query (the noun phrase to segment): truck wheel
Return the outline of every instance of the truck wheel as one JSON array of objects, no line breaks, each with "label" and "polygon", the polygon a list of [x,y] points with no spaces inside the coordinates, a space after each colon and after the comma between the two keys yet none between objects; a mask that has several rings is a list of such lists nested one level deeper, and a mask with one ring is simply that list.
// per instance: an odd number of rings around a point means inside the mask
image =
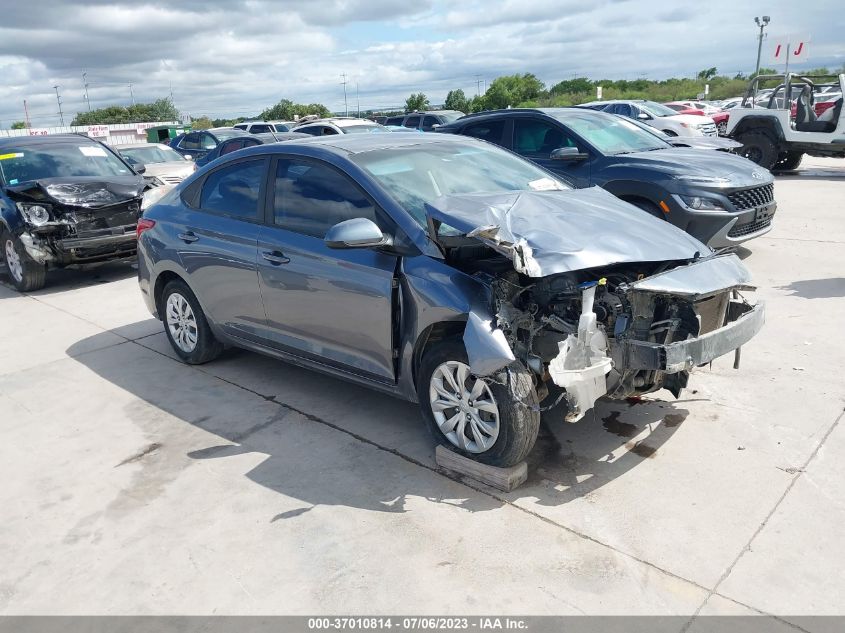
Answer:
[{"label": "truck wheel", "polygon": [[803,152],[793,151],[780,153],[772,171],[776,172],[791,171],[796,170],[801,163],[803,158]]},{"label": "truck wheel", "polygon": [[464,345],[459,341],[453,339],[437,343],[422,358],[418,382],[418,393],[421,409],[431,431],[438,442],[459,453],[480,462],[499,467],[513,466],[524,460],[533,447],[539,430],[540,416],[537,394],[527,370],[515,362],[503,374],[507,376],[506,384],[501,384],[493,379],[475,377],[470,370]]},{"label": "truck wheel", "polygon": [[2,247],[0,255],[5,262],[8,274],[15,288],[20,292],[29,292],[43,288],[46,282],[46,265],[38,263],[30,257],[20,239],[7,232],[3,232],[0,236],[0,243]]},{"label": "truck wheel", "polygon": [[163,307],[162,314],[166,334],[176,354],[187,364],[202,364],[217,358],[224,348],[214,335],[195,295],[182,280],[172,280],[163,289],[161,303]]},{"label": "truck wheel", "polygon": [[737,150],[738,154],[767,169],[771,169],[774,165],[777,159],[778,155],[777,147],[771,138],[764,132],[745,132],[737,139],[743,146]]}]

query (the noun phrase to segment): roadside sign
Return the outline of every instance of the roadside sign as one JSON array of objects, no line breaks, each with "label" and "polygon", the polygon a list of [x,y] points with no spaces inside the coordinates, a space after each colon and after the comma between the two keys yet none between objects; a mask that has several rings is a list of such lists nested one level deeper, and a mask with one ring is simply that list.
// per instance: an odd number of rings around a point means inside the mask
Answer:
[{"label": "roadside sign", "polygon": [[602,98],[602,86],[597,86],[597,100],[601,100]]},{"label": "roadside sign", "polygon": [[137,123],[136,126],[136,134],[141,135],[146,135],[146,130],[156,126],[156,123]]},{"label": "roadside sign", "polygon": [[88,126],[87,131],[87,135],[90,137],[96,137],[100,138],[105,137],[110,137],[109,129],[107,125],[94,125],[92,126]]},{"label": "roadside sign", "polygon": [[49,134],[48,129],[44,128],[28,128],[28,136],[45,136]]}]

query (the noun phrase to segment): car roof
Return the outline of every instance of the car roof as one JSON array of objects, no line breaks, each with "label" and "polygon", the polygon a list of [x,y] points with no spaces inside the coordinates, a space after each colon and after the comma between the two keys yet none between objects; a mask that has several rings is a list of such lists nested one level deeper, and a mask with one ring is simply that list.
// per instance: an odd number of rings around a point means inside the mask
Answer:
[{"label": "car roof", "polygon": [[142,142],[137,143],[120,144],[112,145],[113,149],[132,149],[149,147],[158,146],[164,145],[160,143]]},{"label": "car roof", "polygon": [[[441,134],[424,134],[414,131],[404,132],[395,132],[388,134],[349,134],[314,137],[292,140],[277,144],[262,146],[265,150],[284,152],[292,148],[311,146],[319,146],[330,150],[337,154],[350,155],[384,149],[459,142],[463,143],[480,144],[485,142],[469,137]],[[242,151],[250,151],[258,148],[248,148]]]},{"label": "car roof", "polygon": [[76,143],[85,142],[99,145],[99,142],[84,135],[80,134],[55,134],[53,135],[25,136],[4,137],[0,139],[0,146],[6,146],[10,145],[23,146],[63,143]]},{"label": "car roof", "polygon": [[484,118],[485,116],[498,117],[522,113],[526,113],[543,114],[560,120],[570,116],[574,117],[577,116],[610,117],[615,116],[604,112],[595,110],[579,106],[572,106],[568,107],[536,108],[512,108],[480,112],[467,115],[450,124],[438,128],[442,130],[452,129],[468,121]]}]

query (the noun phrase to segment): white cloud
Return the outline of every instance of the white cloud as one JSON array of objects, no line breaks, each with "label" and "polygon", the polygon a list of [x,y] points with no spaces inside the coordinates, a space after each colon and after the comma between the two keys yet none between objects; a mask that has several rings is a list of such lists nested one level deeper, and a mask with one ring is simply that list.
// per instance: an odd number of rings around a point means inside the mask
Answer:
[{"label": "white cloud", "polygon": [[476,76],[487,82],[501,74],[531,71],[549,84],[576,75],[603,78],[687,76],[712,65],[727,73],[752,70],[756,52],[754,15],[772,15],[771,37],[784,32],[812,33],[812,66],[845,62],[841,45],[842,22],[840,0],[820,0],[800,6],[780,0],[763,7],[721,0],[662,7],[654,1],[502,0],[498,2],[427,0],[412,2],[381,0],[182,0],[178,3],[161,1],[42,0],[36,12],[21,2],[4,9],[0,32],[0,126],[23,119],[23,99],[27,99],[34,125],[54,125],[58,119],[54,85],[59,85],[67,120],[84,108],[82,73],[86,71],[93,107],[130,102],[129,82],[137,101],[148,101],[169,94],[171,85],[177,106],[184,112],[214,116],[256,113],[283,98],[307,102],[322,102],[335,111],[344,108],[340,73],[347,73],[349,104],[354,107],[356,82],[363,108],[399,105],[410,92],[425,91],[434,102],[441,101],[449,89],[461,87],[470,95],[476,92]]}]

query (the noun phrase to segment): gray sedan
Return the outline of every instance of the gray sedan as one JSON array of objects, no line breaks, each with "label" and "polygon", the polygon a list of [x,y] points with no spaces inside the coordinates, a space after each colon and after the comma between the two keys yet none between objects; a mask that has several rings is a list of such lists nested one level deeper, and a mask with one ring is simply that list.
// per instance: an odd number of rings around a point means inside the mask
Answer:
[{"label": "gray sedan", "polygon": [[746,301],[740,293],[750,289],[748,272],[734,255],[716,255],[697,239],[596,187],[575,191],[543,169],[503,149],[475,139],[442,135],[345,135],[253,147],[222,158],[191,176],[147,209],[139,224],[139,283],[149,310],[160,318],[176,354],[187,363],[208,363],[228,344],[251,349],[420,403],[422,413],[437,440],[465,455],[493,465],[508,466],[522,461],[535,443],[542,408],[562,404],[570,421],[579,420],[599,397],[624,398],[665,388],[677,396],[686,385],[690,369],[738,348],[752,338],[763,324],[763,306]]}]

